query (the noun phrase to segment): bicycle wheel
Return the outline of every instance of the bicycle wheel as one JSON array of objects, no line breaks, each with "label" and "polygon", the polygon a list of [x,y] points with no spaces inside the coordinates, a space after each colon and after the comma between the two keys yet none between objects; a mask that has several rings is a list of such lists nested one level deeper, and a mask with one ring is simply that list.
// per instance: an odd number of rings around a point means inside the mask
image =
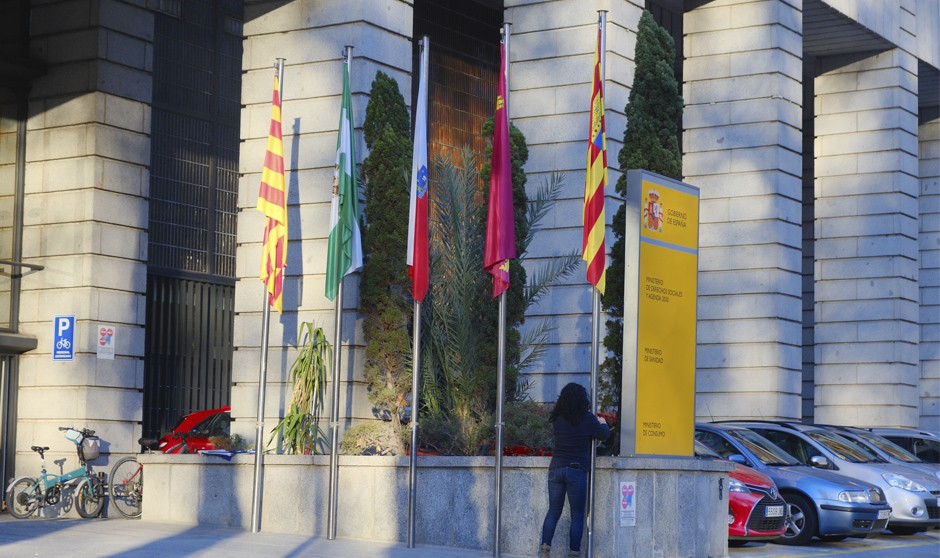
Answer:
[{"label": "bicycle wheel", "polygon": [[104,504],[104,489],[102,481],[96,476],[91,476],[80,482],[76,488],[75,496],[76,508],[80,516],[84,518],[92,518],[96,517],[100,514]]},{"label": "bicycle wheel", "polygon": [[41,493],[35,479],[25,477],[16,481],[9,490],[7,494],[7,508],[13,517],[20,519],[25,519],[35,512],[42,498]]},{"label": "bicycle wheel", "polygon": [[141,512],[143,480],[143,469],[134,456],[129,456],[119,460],[111,470],[109,481],[109,493],[112,506],[123,516],[127,518],[136,518],[140,516]]}]

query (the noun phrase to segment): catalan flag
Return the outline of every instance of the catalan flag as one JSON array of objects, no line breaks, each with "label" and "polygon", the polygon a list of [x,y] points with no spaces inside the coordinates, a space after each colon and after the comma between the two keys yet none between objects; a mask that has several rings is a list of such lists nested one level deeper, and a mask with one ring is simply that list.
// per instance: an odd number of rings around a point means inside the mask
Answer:
[{"label": "catalan flag", "polygon": [[500,70],[498,85],[496,111],[494,123],[493,155],[491,170],[489,202],[484,259],[484,269],[493,276],[493,299],[509,288],[509,259],[515,258],[515,232],[509,135],[509,124],[505,100],[507,91],[505,45],[500,43]]},{"label": "catalan flag", "polygon": [[275,69],[272,106],[272,115],[258,198],[257,207],[266,217],[263,240],[260,278],[267,291],[269,306],[282,313],[283,274],[286,267],[287,233],[286,185],[284,167],[281,116],[281,105],[279,79]]},{"label": "catalan flag", "polygon": [[603,295],[606,284],[605,212],[605,188],[607,181],[607,162],[603,91],[600,54],[601,42],[601,30],[599,29],[594,63],[587,158],[587,167],[584,198],[583,219],[583,237],[582,258],[587,264],[587,279]]}]

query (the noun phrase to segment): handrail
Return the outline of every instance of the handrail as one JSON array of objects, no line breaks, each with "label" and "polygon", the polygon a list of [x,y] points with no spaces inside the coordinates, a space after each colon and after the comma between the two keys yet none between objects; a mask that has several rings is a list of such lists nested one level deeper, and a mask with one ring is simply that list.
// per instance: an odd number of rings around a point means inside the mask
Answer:
[{"label": "handrail", "polygon": [[[12,260],[6,260],[0,259],[0,265],[7,265],[18,268],[26,268],[33,272],[44,270],[44,265],[34,264]],[[24,276],[25,274],[20,273],[12,274],[9,275],[14,278],[19,278]],[[4,274],[1,268],[0,270],[0,274]]]}]

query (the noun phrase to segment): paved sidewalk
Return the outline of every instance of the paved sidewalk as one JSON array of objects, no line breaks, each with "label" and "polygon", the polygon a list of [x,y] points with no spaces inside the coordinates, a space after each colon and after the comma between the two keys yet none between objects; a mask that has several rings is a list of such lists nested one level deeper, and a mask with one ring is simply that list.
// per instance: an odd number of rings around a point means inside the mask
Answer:
[{"label": "paved sidewalk", "polygon": [[292,534],[254,533],[238,529],[158,523],[113,518],[92,520],[76,519],[37,519],[17,520],[6,514],[0,514],[0,557],[108,558],[141,557],[286,558],[476,558],[492,556],[492,551],[476,551],[424,545],[410,550],[402,543],[382,543],[344,539],[329,540]]}]

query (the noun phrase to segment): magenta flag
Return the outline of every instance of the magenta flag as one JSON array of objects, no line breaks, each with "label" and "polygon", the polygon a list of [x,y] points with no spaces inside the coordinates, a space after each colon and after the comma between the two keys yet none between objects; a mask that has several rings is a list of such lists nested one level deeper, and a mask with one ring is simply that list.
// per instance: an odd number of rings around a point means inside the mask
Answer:
[{"label": "magenta flag", "polygon": [[493,298],[497,297],[509,287],[509,259],[516,257],[515,246],[514,217],[508,117],[507,113],[506,96],[507,90],[505,48],[501,42],[500,49],[500,68],[494,126],[493,149],[490,183],[490,189],[484,261],[484,269],[493,276]]}]

